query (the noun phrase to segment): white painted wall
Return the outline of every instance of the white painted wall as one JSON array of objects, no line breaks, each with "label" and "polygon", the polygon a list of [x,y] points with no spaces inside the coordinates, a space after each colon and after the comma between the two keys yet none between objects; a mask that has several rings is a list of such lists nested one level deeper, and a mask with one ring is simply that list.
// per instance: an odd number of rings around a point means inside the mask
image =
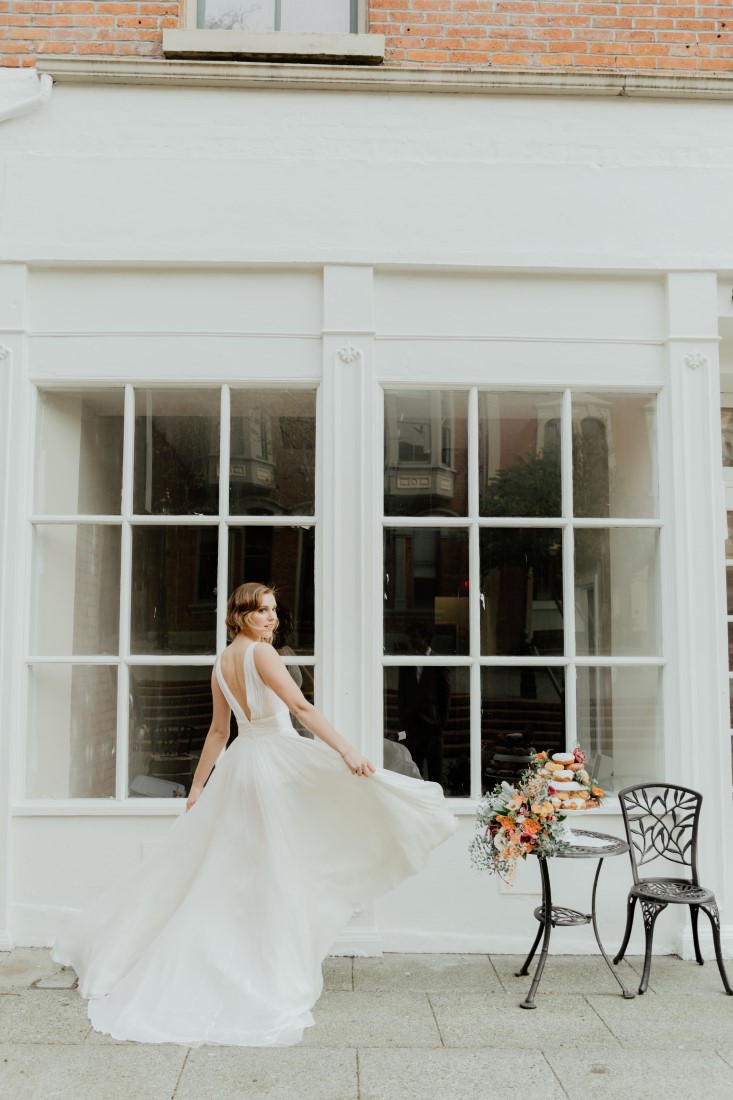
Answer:
[{"label": "white painted wall", "polygon": [[[706,788],[704,873],[733,923],[730,857],[715,839],[731,834],[727,725],[723,658],[720,476],[713,451],[717,367],[715,278],[730,262],[733,138],[725,102],[297,93],[59,85],[43,109],[1,127],[0,279],[12,289],[17,308],[0,311],[0,342],[13,347],[17,376],[8,428],[9,453],[26,454],[28,381],[151,380],[197,383],[244,380],[320,381],[325,440],[319,501],[324,519],[319,563],[323,597],[319,687],[324,707],[346,726],[363,723],[365,747],[378,743],[380,533],[374,520],[380,496],[380,435],[370,436],[382,382],[659,387],[667,684],[665,730],[667,775]],[[15,688],[1,712],[2,759],[13,755],[13,792],[0,793],[0,843],[11,793],[17,810],[10,822],[9,924],[18,943],[44,943],[53,938],[62,909],[91,899],[104,882],[139,860],[143,843],[161,838],[170,819],[147,810],[66,816],[20,806],[25,711],[23,693]],[[343,945],[361,949],[523,950],[532,933],[537,868],[525,868],[513,893],[470,870],[466,850],[472,827],[466,816],[459,833],[433,856],[428,869],[365,913]],[[28,499],[28,472],[21,463],[10,500],[12,528],[3,559],[8,622],[0,651],[2,684],[21,674],[27,577],[23,519]],[[618,859],[604,870],[602,904],[608,943],[620,940],[629,869]],[[586,904],[576,864],[556,868],[564,902]],[[683,943],[670,915],[657,926],[660,950]],[[621,833],[620,819],[610,809],[593,820],[599,829]],[[566,950],[582,950],[590,941],[581,932],[561,938]],[[708,363],[699,370],[683,366],[684,357],[701,349]],[[338,356],[350,344],[359,354]]]}]

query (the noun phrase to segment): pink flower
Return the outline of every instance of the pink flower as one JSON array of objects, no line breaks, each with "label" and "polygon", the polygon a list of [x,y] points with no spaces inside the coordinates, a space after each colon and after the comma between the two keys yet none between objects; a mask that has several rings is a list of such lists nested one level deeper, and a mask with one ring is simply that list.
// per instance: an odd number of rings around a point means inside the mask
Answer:
[{"label": "pink flower", "polygon": [[586,760],[586,755],[583,750],[578,747],[576,747],[573,752],[575,763],[581,764],[585,764]]}]

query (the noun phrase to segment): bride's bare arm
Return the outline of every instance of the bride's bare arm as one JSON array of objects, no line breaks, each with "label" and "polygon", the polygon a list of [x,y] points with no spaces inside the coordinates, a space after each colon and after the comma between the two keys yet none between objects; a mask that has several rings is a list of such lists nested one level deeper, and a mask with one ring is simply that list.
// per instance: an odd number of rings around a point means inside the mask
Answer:
[{"label": "bride's bare arm", "polygon": [[192,781],[186,805],[187,811],[193,806],[199,797],[212,770],[228,741],[230,722],[230,708],[218,682],[215,669],[213,670],[211,683],[213,707],[212,719]]},{"label": "bride's bare arm", "polygon": [[374,765],[351,745],[328,721],[323,714],[306,699],[288,672],[287,667],[272,646],[264,644],[257,644],[253,655],[257,670],[262,680],[285,704],[293,715],[309,730],[340,754],[353,774],[369,775],[375,771]]}]

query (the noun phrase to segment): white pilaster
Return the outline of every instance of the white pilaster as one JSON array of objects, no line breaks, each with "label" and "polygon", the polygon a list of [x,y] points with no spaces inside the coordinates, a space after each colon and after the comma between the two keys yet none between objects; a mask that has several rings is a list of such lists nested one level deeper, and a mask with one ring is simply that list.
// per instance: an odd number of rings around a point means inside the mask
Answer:
[{"label": "white pilaster", "polygon": [[15,595],[20,587],[12,572],[17,562],[17,459],[19,440],[15,430],[18,423],[21,398],[18,374],[23,340],[26,271],[23,265],[1,263],[0,268],[0,951],[13,949],[10,927],[11,831],[10,807],[11,797],[13,715],[15,678],[14,667],[21,643],[21,637],[15,614]]},{"label": "white pilaster", "polygon": [[[717,286],[714,272],[670,274],[667,278],[669,383],[666,399],[670,444],[661,464],[668,480],[662,494],[664,512],[675,515],[675,541],[668,526],[664,531],[662,564],[666,614],[667,668],[664,721],[667,734],[666,778],[703,792],[699,858],[701,882],[715,891],[721,910],[724,941],[733,941],[733,877],[729,838],[733,835],[729,730],[724,560],[725,517],[721,466]],[[688,955],[692,938],[680,927],[680,950]],[[701,931],[709,942],[707,922],[701,921]]]},{"label": "white pilaster", "polygon": [[[323,378],[320,396],[321,450],[319,457],[319,498],[320,532],[317,579],[322,600],[323,616],[319,654],[321,684],[328,684],[328,694],[322,698],[323,709],[339,730],[377,763],[381,763],[381,716],[377,713],[375,679],[379,672],[375,655],[375,606],[381,611],[381,602],[370,581],[375,575],[375,525],[373,461],[374,440],[365,436],[369,425],[375,422],[374,411],[377,395],[373,380],[373,273],[371,267],[330,265],[324,267],[323,350]],[[336,954],[381,955],[381,939],[375,925],[371,905],[358,912],[333,949]]]}]

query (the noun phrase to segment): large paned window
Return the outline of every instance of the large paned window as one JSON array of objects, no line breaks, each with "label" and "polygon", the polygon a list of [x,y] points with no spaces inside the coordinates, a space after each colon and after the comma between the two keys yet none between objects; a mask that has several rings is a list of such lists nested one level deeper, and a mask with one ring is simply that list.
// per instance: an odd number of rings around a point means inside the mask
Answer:
[{"label": "large paned window", "polygon": [[25,765],[25,797],[32,799],[185,797],[211,719],[210,677],[214,654],[226,644],[225,609],[228,592],[246,579],[277,583],[280,623],[276,644],[298,683],[312,699],[314,676],[315,389],[149,389],[129,386],[116,389],[48,390],[39,393],[32,543],[32,608],[29,647],[29,732]]},{"label": "large paned window", "polygon": [[359,0],[197,0],[197,26],[208,29],[250,31],[278,31],[294,33],[314,32],[327,33],[348,33],[358,31]]},{"label": "large paned window", "polygon": [[384,396],[384,719],[386,736],[404,743],[424,777],[440,782],[449,796],[474,798],[501,779],[512,780],[526,766],[531,750],[557,751],[578,743],[586,750],[600,779],[612,789],[656,776],[661,767],[661,679],[658,499],[656,465],[656,396],[650,393],[506,391],[388,388]]}]

